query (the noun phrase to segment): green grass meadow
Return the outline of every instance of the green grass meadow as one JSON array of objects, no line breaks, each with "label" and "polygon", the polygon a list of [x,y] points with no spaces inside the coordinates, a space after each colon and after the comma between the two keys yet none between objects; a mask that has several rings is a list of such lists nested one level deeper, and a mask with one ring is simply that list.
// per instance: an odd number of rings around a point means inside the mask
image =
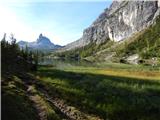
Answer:
[{"label": "green grass meadow", "polygon": [[103,119],[116,120],[158,120],[160,116],[160,71],[157,69],[154,70],[152,67],[147,67],[124,65],[125,64],[113,65],[110,64],[106,65],[101,65],[101,67],[95,67],[75,66],[64,68],[58,69],[53,66],[40,66],[38,72],[34,73],[37,78],[40,79],[38,82],[42,84],[48,91],[50,95],[53,95],[65,100],[67,104],[74,106],[83,111],[87,113],[94,114],[99,116]]},{"label": "green grass meadow", "polygon": [[5,82],[2,83],[2,90],[1,94],[2,98],[1,102],[2,106],[1,111],[2,109],[2,120],[37,120],[38,118],[38,117],[37,113],[35,109],[32,105],[32,103],[28,98],[26,93],[25,90],[26,89],[21,80],[15,76],[11,77],[9,78],[11,79],[5,79]]}]

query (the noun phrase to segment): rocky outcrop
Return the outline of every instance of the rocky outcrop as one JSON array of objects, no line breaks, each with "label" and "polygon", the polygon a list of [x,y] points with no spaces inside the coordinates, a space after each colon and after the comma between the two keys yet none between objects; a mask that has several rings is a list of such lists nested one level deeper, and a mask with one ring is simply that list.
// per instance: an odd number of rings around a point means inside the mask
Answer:
[{"label": "rocky outcrop", "polygon": [[48,50],[46,51],[51,50],[57,49],[62,47],[60,45],[56,45],[51,42],[49,38],[46,37],[41,34],[40,34],[38,39],[36,40],[38,41],[33,42],[19,41],[18,44],[20,47],[21,48],[26,48],[26,46],[31,50],[43,50],[41,51],[46,50]]},{"label": "rocky outcrop", "polygon": [[129,37],[134,33],[135,33],[144,29],[155,22],[156,17],[160,15],[160,0],[156,1],[113,1],[113,2],[109,8],[104,10],[104,12],[95,20],[91,26],[84,30],[83,35],[80,39],[74,42],[67,45],[62,49],[65,50],[69,50],[75,48],[84,46],[92,42],[97,42],[95,43],[99,44],[109,39],[117,42],[120,41],[124,40]]}]

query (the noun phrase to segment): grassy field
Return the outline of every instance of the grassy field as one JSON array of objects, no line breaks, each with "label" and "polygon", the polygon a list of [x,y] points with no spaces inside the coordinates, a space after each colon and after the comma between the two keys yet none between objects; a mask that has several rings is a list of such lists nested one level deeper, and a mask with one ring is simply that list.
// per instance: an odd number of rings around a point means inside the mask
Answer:
[{"label": "grassy field", "polygon": [[17,76],[13,76],[9,75],[8,77],[2,78],[2,91],[1,95],[2,99],[2,120],[40,120],[40,118],[46,120],[61,120],[57,114],[55,113],[54,109],[43,97],[40,92],[33,88],[35,87],[33,85],[31,90],[30,88],[30,93],[26,90],[28,89],[26,85],[24,84],[24,80],[23,80]]},{"label": "grassy field", "polygon": [[[2,81],[2,91],[1,95],[2,99],[2,120],[37,120],[38,118],[37,112],[36,111],[34,107],[33,107],[31,102],[28,98],[26,94],[25,89],[26,89],[21,80],[15,76],[11,76],[7,78],[9,79],[5,79],[5,83],[4,81]],[[3,78],[1,79],[4,80]]]},{"label": "grassy field", "polygon": [[74,66],[57,68],[52,66],[41,66],[38,71],[34,75],[41,80],[37,82],[41,82],[47,90],[49,94],[60,98],[66,101],[66,103],[76,107],[76,108],[87,113],[97,115],[104,119],[115,120],[158,120],[160,113],[160,73],[159,68],[147,67],[129,65],[119,64],[102,64],[97,67]]}]

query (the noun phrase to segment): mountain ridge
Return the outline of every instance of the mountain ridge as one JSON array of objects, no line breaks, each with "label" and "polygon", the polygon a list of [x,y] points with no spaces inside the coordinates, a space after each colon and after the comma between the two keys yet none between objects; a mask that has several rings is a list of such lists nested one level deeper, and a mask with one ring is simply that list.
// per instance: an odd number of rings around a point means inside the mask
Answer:
[{"label": "mountain ridge", "polygon": [[100,44],[104,42],[109,39],[118,42],[124,40],[131,36],[135,33],[140,31],[146,28],[155,23],[155,21],[156,17],[160,15],[160,0],[156,1],[113,1],[113,2],[110,7],[105,9],[95,21],[87,28],[83,31],[83,36],[79,39],[73,42],[68,44],[63,48],[58,51],[64,51],[82,47],[87,45],[92,42],[95,42],[96,44]]},{"label": "mountain ridge", "polygon": [[59,45],[56,45],[50,41],[50,39],[45,36],[44,36],[41,34],[40,34],[38,39],[36,41],[32,42],[22,41],[24,40],[19,41],[18,44],[20,47],[21,48],[25,48],[26,46],[31,50],[49,50],[49,51],[57,49],[63,47]]},{"label": "mountain ridge", "polygon": [[[100,62],[104,61],[113,62],[118,62],[134,64],[139,64],[139,63],[156,65],[160,63],[160,45],[159,47],[160,41],[160,1],[121,1],[123,2],[114,1],[110,8],[105,9],[105,11],[93,22],[91,26],[85,29],[81,38],[76,41],[69,44],[53,53],[53,56],[57,56],[61,58],[72,58],[86,60],[92,62]],[[113,29],[113,32],[109,31],[109,27]],[[126,16],[123,14],[127,12]]]}]

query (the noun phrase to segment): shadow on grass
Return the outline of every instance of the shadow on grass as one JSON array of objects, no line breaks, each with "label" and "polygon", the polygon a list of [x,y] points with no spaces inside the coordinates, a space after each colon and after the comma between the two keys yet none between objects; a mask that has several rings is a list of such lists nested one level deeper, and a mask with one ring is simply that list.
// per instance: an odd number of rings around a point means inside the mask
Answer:
[{"label": "shadow on grass", "polygon": [[[37,114],[37,112],[34,107],[33,107],[31,102],[28,98],[24,89],[25,89],[25,86],[21,84],[21,83],[14,80],[13,79],[9,81],[7,79],[5,79],[5,84],[3,81],[2,88],[1,97],[2,97],[1,101],[2,107],[1,106],[2,114],[2,120],[38,120],[39,118]],[[8,82],[12,83],[10,84],[8,84]]]},{"label": "shadow on grass", "polygon": [[[132,120],[142,119],[153,120],[157,120],[160,113],[160,81],[155,81],[147,80],[130,78],[126,77],[119,77],[107,75],[101,75],[97,74],[85,73],[70,72],[54,69],[44,69],[46,70],[41,70],[37,73],[40,77],[49,78],[51,79],[51,82],[46,81],[46,88],[47,86],[52,94],[54,90],[59,96],[69,102],[73,105],[73,104],[81,109],[86,111],[90,113],[98,114],[105,119],[108,118],[114,120],[125,120],[123,119]],[[54,80],[66,81],[64,82],[68,84],[62,85],[59,83],[54,82]]]}]

